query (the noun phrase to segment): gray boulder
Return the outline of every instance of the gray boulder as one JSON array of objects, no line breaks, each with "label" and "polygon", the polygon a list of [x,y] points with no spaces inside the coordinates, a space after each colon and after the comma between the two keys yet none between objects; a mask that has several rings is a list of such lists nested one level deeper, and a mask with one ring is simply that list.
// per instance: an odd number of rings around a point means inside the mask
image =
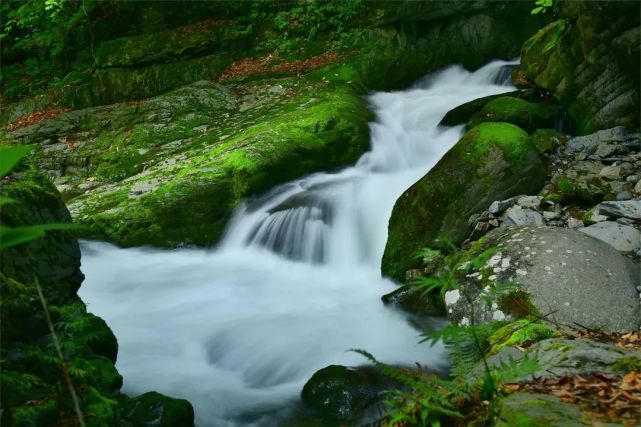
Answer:
[{"label": "gray boulder", "polygon": [[609,201],[600,203],[597,207],[597,213],[605,216],[617,218],[624,217],[639,221],[641,221],[641,200],[626,200],[624,201]]},{"label": "gray boulder", "polygon": [[521,205],[517,205],[512,207],[508,209],[505,215],[505,225],[544,225],[544,220],[542,215],[536,211],[531,209],[521,207]]},{"label": "gray boulder", "polygon": [[462,265],[458,289],[446,293],[445,301],[448,317],[455,322],[461,324],[477,323],[508,318],[517,318],[533,314],[542,314],[554,321],[569,325],[576,323],[609,331],[625,331],[638,330],[641,323],[639,296],[636,289],[641,277],[641,272],[638,266],[607,244],[578,231],[563,228],[523,226],[497,229],[488,233],[481,244],[474,245],[464,256],[471,260],[488,250],[495,252],[482,266],[464,269]]},{"label": "gray boulder", "polygon": [[584,228],[580,228],[579,231],[602,241],[613,247],[617,250],[623,252],[631,252],[641,247],[641,232],[634,227],[610,221],[603,221]]}]

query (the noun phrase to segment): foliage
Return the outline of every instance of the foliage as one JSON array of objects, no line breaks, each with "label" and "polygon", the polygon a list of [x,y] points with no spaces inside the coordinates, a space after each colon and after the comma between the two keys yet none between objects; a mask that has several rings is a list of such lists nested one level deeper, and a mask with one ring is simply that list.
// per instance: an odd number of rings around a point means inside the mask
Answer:
[{"label": "foliage", "polygon": [[70,70],[71,58],[70,53],[73,49],[90,45],[92,37],[89,15],[99,2],[95,0],[72,1],[68,0],[27,0],[23,2],[10,1],[0,2],[0,14],[2,21],[0,28],[0,42],[2,46],[3,66],[1,81],[4,95],[10,98],[14,98],[36,93],[54,80],[59,79]]},{"label": "foliage", "polygon": [[535,3],[536,7],[532,8],[531,14],[535,14],[544,13],[553,6],[554,0],[536,0]]},{"label": "foliage", "polygon": [[346,0],[338,2],[315,0],[302,2],[289,10],[279,12],[270,16],[264,9],[264,2],[258,1],[253,3],[251,12],[249,16],[253,21],[271,18],[273,26],[279,36],[268,40],[263,43],[262,47],[266,49],[274,49],[280,53],[293,51],[319,39],[321,33],[329,34],[326,47],[332,50],[341,50],[347,48],[356,40],[363,37],[363,30],[349,29],[349,24],[358,13],[362,5],[362,0]]},{"label": "foliage", "polygon": [[[47,231],[62,230],[71,230],[78,229],[78,225],[66,223],[52,223],[46,224],[16,227],[12,227],[0,224],[0,250],[24,243],[43,237]],[[32,151],[33,146],[13,146],[9,147],[0,147],[0,178],[2,178],[10,172],[22,158]],[[19,202],[11,198],[0,196],[0,207],[7,204]]]}]

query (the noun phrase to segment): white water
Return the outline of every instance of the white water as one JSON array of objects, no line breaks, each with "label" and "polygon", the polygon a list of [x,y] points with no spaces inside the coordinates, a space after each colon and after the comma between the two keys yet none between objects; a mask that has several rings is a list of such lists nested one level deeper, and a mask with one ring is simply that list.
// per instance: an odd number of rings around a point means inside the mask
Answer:
[{"label": "white water", "polygon": [[124,391],[133,395],[151,390],[189,399],[194,404],[199,426],[222,426],[255,424],[274,425],[274,412],[297,404],[303,384],[315,371],[330,364],[360,365],[365,359],[347,349],[364,348],[383,361],[398,364],[420,362],[427,367],[443,367],[442,349],[417,344],[419,336],[402,315],[381,305],[380,296],[395,289],[392,282],[380,277],[380,263],[387,235],[387,224],[395,200],[442,157],[461,136],[462,128],[440,128],[436,126],[448,110],[470,100],[487,95],[510,91],[512,87],[493,84],[506,62],[496,61],[471,74],[456,65],[422,80],[409,90],[371,95],[368,99],[378,120],[371,124],[372,148],[353,166],[335,174],[316,174],[274,189],[271,193],[237,208],[223,243],[217,250],[182,249],[163,251],[144,248],[120,249],[104,243],[84,242],[82,246],[82,268],[87,278],[79,293],[91,311],[105,318],[118,338],[120,346],[117,366],[125,379]]}]

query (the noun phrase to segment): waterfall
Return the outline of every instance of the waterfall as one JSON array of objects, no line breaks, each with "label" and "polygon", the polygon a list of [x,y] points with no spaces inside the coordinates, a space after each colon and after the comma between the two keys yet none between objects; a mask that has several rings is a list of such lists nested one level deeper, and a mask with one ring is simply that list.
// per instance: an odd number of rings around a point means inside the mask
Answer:
[{"label": "waterfall", "polygon": [[369,351],[382,361],[397,364],[421,363],[436,368],[444,364],[442,348],[416,344],[420,337],[401,314],[382,306],[380,296],[395,289],[392,282],[380,276],[380,263],[387,235],[387,224],[396,198],[430,169],[462,135],[462,127],[444,128],[437,125],[448,110],[475,98],[514,90],[506,82],[505,71],[516,62],[495,61],[472,73],[455,65],[420,80],[405,91],[372,93],[367,100],[377,119],[371,126],[371,148],[356,164],[337,173],[317,173],[280,186],[258,198],[244,201],[235,211],[221,244],[214,250],[183,249],[163,250],[144,248],[121,249],[100,242],[82,242],[82,268],[87,278],[79,292],[91,311],[105,318],[119,339],[120,347],[117,366],[125,379],[124,392],[135,394],[150,390],[188,399],[195,405],[198,426],[275,425],[274,418],[297,406],[302,385],[315,371],[330,364],[360,365],[365,362],[361,356],[345,350],[358,347]]}]

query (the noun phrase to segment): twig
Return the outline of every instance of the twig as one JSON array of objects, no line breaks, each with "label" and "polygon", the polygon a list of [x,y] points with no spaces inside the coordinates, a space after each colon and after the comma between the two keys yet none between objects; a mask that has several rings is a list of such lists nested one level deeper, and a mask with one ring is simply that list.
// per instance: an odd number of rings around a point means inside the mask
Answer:
[{"label": "twig", "polygon": [[61,361],[62,368],[64,377],[70,392],[76,414],[77,415],[80,427],[85,427],[84,419],[80,407],[79,401],[74,387],[71,381],[66,362],[63,356],[59,340],[52,323],[46,301],[39,283],[36,277],[35,284],[39,298],[43,308],[48,326],[51,333],[56,351]]}]

